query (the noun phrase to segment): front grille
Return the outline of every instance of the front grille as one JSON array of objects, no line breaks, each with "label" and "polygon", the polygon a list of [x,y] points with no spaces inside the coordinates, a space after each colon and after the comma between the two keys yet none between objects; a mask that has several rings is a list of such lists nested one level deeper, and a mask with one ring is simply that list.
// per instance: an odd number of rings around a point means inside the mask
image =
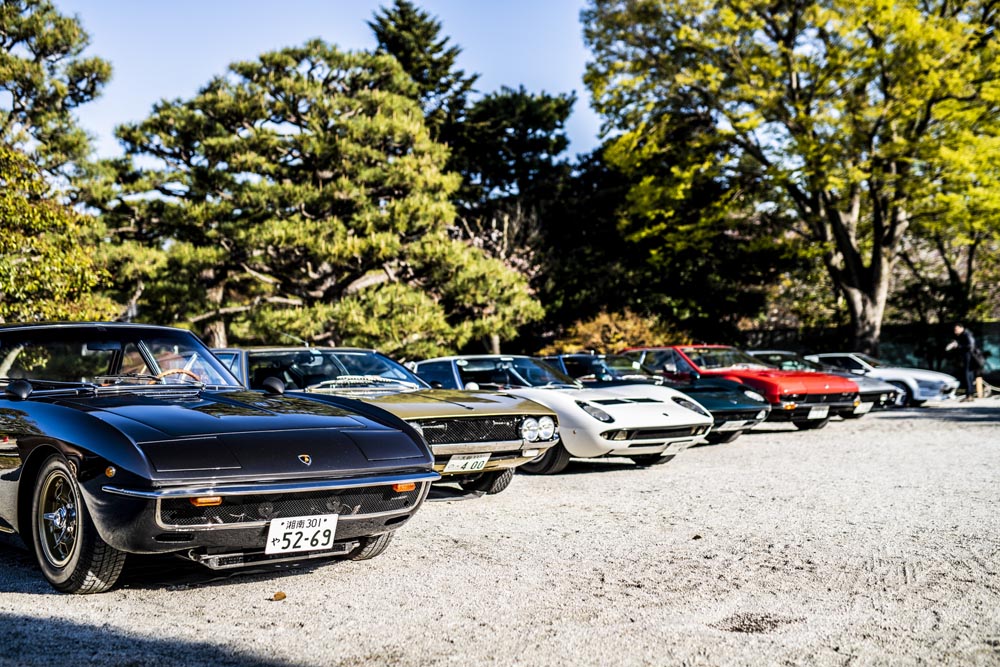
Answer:
[{"label": "front grille", "polygon": [[857,394],[850,392],[842,393],[818,394],[805,394],[797,402],[804,405],[821,404],[852,402]]},{"label": "front grille", "polygon": [[223,496],[221,505],[210,507],[194,507],[188,498],[162,499],[160,506],[160,517],[162,525],[189,527],[264,522],[277,518],[334,514],[345,516],[373,514],[396,511],[403,511],[415,505],[422,490],[422,485],[418,484],[414,490],[406,492],[394,492],[390,486],[363,487],[346,489],[338,492],[324,491],[268,495]]},{"label": "front grille", "polygon": [[509,441],[521,439],[520,428],[522,418],[518,416],[501,416],[497,417],[444,419],[418,421],[428,445]]},{"label": "front grille", "polygon": [[700,435],[706,432],[707,426],[690,426],[659,429],[637,429],[630,432],[634,440],[643,440],[666,439],[691,436]]},{"label": "front grille", "polygon": [[763,408],[760,409],[747,411],[715,411],[716,422],[720,424],[729,421],[745,421],[756,420],[758,415]]}]

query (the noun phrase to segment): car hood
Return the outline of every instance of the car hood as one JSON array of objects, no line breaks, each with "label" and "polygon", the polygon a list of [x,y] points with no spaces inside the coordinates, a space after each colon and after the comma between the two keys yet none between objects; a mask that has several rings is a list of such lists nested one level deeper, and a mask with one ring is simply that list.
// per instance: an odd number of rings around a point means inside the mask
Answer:
[{"label": "car hood", "polygon": [[755,388],[768,388],[772,394],[841,393],[858,391],[857,385],[851,380],[845,377],[810,371],[761,370],[734,368],[705,371],[706,376],[720,376],[738,379]]},{"label": "car hood", "polygon": [[359,398],[365,402],[380,407],[404,419],[429,419],[508,415],[554,415],[553,411],[531,400],[521,397],[499,392],[429,389]]},{"label": "car hood", "polygon": [[880,379],[868,375],[851,373],[850,371],[834,371],[831,370],[822,372],[846,378],[856,383],[861,391],[866,392],[871,392],[878,391],[880,392],[896,390],[896,387]]},{"label": "car hood", "polygon": [[[345,408],[299,397],[266,395],[258,392],[239,390],[230,392],[132,393],[58,400],[59,405],[80,410],[111,425],[134,441],[149,461],[154,473],[169,475],[181,472],[239,471],[239,476],[261,474],[273,478],[286,474],[298,476],[337,472],[369,470],[389,465],[421,465],[430,458],[426,447],[406,432],[374,418]],[[300,454],[309,457],[308,466],[299,459]]]},{"label": "car hood", "polygon": [[904,367],[880,366],[869,373],[870,377],[889,380],[904,378],[910,378],[917,381],[934,382],[939,382],[949,384],[957,384],[958,380],[954,376],[940,372],[923,369]]},{"label": "car hood", "polygon": [[[711,424],[712,418],[682,406],[672,399],[691,400],[686,395],[669,388],[656,385],[634,384],[604,389],[539,388],[529,387],[510,390],[531,399],[557,407],[546,399],[550,396],[562,396],[564,400],[589,403],[601,408],[615,419],[627,424],[674,425]],[[560,424],[564,423],[564,415],[560,414]],[[573,406],[574,413],[579,409]]]}]

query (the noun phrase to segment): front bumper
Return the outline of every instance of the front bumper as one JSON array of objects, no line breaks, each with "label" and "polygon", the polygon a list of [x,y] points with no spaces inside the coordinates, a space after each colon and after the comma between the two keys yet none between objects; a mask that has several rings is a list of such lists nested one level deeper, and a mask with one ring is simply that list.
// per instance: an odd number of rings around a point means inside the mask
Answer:
[{"label": "front bumper", "polygon": [[601,436],[606,444],[612,448],[605,454],[613,456],[627,456],[676,452],[681,451],[697,441],[711,429],[709,425],[680,426],[678,427],[656,428],[611,429],[602,433]]},{"label": "front bumper", "polygon": [[769,412],[769,407],[763,407],[758,410],[746,410],[732,411],[712,410],[713,419],[715,419],[712,430],[713,433],[718,433],[749,430],[766,420]]},{"label": "front bumper", "polygon": [[[431,483],[439,478],[438,474],[426,471],[371,477],[248,484],[185,485],[140,489],[104,484],[98,488],[84,487],[88,506],[100,536],[112,546],[128,553],[151,554],[183,551],[193,558],[263,551],[271,519],[338,513],[335,541],[338,545],[328,555],[340,553],[348,543],[397,529],[415,513],[426,497]],[[219,507],[195,509],[188,499],[218,495],[224,501]],[[287,555],[285,561],[322,556],[326,552],[301,552]],[[414,490],[405,493],[392,490],[393,485],[414,483]]]},{"label": "front bumper", "polygon": [[824,403],[796,403],[788,405],[773,405],[766,421],[779,422],[813,421],[825,419],[839,414],[843,411],[853,412],[856,407],[860,405],[860,399],[856,398],[852,401],[843,401]]},{"label": "front bumper", "polygon": [[[483,443],[456,443],[429,445],[434,457],[434,470],[441,475],[445,482],[450,477],[473,475],[478,475],[484,472],[515,468],[540,456],[559,441],[555,439],[541,442],[530,442],[523,440]],[[453,456],[477,455],[490,454],[483,468],[469,471],[445,471]]]}]

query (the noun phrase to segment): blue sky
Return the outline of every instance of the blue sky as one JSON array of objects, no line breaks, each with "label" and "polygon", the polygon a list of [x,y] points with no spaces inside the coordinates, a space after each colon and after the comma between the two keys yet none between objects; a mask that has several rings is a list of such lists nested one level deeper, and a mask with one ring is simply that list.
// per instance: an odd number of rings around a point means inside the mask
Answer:
[{"label": "blue sky", "polygon": [[[302,43],[315,36],[347,49],[369,49],[375,43],[367,22],[378,7],[393,0],[169,0],[54,0],[61,13],[78,16],[91,37],[91,46],[85,53],[110,60],[115,74],[100,99],[83,107],[79,113],[81,123],[95,138],[99,156],[121,154],[112,132],[116,124],[143,119],[158,99],[188,98],[232,61],[252,59],[263,52]],[[477,89],[484,94],[505,85],[515,87],[522,84],[530,91],[556,93],[576,91],[578,99],[566,129],[571,140],[570,155],[589,151],[596,146],[600,120],[590,108],[582,77],[588,53],[583,44],[579,14],[585,0],[508,0],[504,2],[481,0],[423,0],[415,3],[441,20],[444,34],[463,49],[458,64],[464,71],[480,73]]]}]

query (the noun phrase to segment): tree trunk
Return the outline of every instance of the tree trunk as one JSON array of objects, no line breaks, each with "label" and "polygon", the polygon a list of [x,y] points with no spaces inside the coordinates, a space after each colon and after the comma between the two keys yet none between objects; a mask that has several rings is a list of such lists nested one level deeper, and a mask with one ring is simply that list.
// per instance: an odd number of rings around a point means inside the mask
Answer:
[{"label": "tree trunk", "polygon": [[214,348],[223,348],[228,347],[228,341],[225,320],[221,317],[212,321],[204,328],[204,340],[209,347]]},{"label": "tree trunk", "polygon": [[846,300],[853,330],[853,350],[878,356],[882,321],[888,296],[891,271],[884,264],[880,270],[869,272],[868,285],[856,286],[839,283]]},{"label": "tree trunk", "polygon": [[493,333],[495,334],[490,334],[487,344],[489,354],[500,354],[501,350],[500,335]]}]

